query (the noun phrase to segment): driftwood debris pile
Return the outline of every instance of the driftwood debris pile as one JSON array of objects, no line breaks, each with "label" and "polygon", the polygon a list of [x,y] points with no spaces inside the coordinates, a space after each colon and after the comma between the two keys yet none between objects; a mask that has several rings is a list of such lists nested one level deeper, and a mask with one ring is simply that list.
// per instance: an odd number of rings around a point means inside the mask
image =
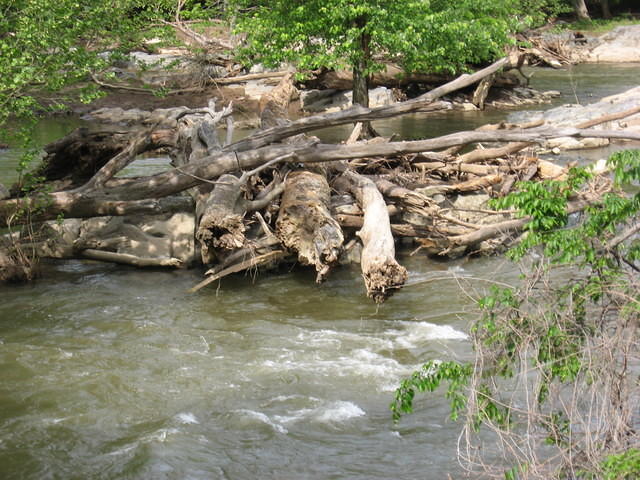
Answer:
[{"label": "driftwood debris pile", "polygon": [[[0,201],[0,223],[9,227],[29,223],[31,234],[8,234],[0,268],[19,252],[34,251],[39,255],[59,258],[80,257],[144,266],[182,267],[201,263],[211,268],[197,289],[228,274],[288,259],[314,267],[320,283],[342,259],[355,256],[361,244],[360,263],[368,296],[380,303],[404,284],[408,273],[396,260],[394,241],[400,237],[412,238],[417,247],[437,256],[493,252],[519,235],[527,219],[514,218],[511,212],[494,212],[486,206],[488,198],[509,193],[518,180],[560,178],[566,169],[538,158],[530,147],[556,137],[640,138],[640,134],[581,128],[554,128],[537,122],[526,125],[499,124],[420,141],[357,140],[360,123],[413,112],[431,112],[449,108],[437,99],[453,91],[483,82],[512,62],[505,58],[472,75],[465,75],[415,99],[375,109],[355,107],[348,110],[289,121],[283,116],[293,89],[289,76],[261,102],[261,129],[238,141],[233,141],[232,105],[217,110],[214,101],[202,109],[175,108],[144,112],[102,111],[95,115],[102,120],[95,128],[78,130],[47,146],[43,165],[37,173],[49,181],[48,194],[19,195],[15,188],[11,197]],[[161,152],[172,159],[165,172],[139,177],[116,176],[142,153]],[[322,127],[356,123],[354,134],[342,144],[324,144],[307,134]],[[590,197],[576,198],[571,207],[579,210]],[[47,221],[62,216],[63,222]]]}]

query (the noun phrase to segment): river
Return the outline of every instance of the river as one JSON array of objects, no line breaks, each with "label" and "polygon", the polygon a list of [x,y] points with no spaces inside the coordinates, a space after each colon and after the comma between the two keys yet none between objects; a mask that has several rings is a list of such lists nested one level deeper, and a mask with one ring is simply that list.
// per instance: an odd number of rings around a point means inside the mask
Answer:
[{"label": "river", "polygon": [[[337,269],[325,284],[316,286],[313,272],[300,269],[259,276],[237,276],[192,295],[185,292],[201,279],[201,271],[145,271],[88,261],[46,262],[42,278],[31,285],[0,287],[0,479],[370,479],[412,478],[440,479],[459,471],[455,453],[460,426],[448,419],[447,403],[440,393],[419,399],[415,413],[393,424],[388,407],[399,380],[431,358],[468,360],[472,354],[465,333],[473,311],[473,298],[492,281],[517,282],[518,269],[500,257],[440,262],[401,248],[400,261],[410,272],[409,285],[379,308],[366,298],[357,266]],[[565,71],[536,70],[533,86],[564,91],[560,102],[576,97],[587,102],[637,85],[640,65],[581,66]],[[399,131],[405,137],[431,136],[448,130],[473,127],[506,116],[508,112],[467,113],[432,118],[417,115],[376,125],[380,131]],[[43,123],[39,142],[55,139],[77,123],[74,118]],[[0,155],[0,181],[11,181],[14,157]]]}]

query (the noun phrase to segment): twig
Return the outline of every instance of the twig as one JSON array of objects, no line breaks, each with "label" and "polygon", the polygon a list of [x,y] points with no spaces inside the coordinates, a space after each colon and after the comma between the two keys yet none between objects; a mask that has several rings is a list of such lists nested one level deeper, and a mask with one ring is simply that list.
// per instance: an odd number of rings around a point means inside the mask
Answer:
[{"label": "twig", "polygon": [[213,282],[230,274],[239,272],[255,266],[263,264],[270,260],[285,256],[287,254],[282,250],[276,250],[250,259],[225,269],[207,278],[189,290],[188,293],[194,293]]}]

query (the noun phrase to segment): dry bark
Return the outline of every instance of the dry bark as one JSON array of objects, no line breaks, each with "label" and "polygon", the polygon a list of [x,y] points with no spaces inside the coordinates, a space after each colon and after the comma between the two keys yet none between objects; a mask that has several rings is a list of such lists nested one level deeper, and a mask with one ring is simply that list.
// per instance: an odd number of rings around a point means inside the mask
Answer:
[{"label": "dry bark", "polygon": [[245,227],[243,222],[244,210],[241,185],[238,178],[233,175],[227,174],[221,176],[213,190],[197,207],[196,216],[199,220],[195,238],[200,242],[202,262],[206,265],[222,259],[235,250],[243,247],[246,241],[245,234]]},{"label": "dry bark", "polygon": [[474,92],[472,99],[472,103],[481,110],[483,110],[485,105],[485,101],[488,95],[489,91],[495,80],[495,74],[491,74],[480,81]]},{"label": "dry bark", "polygon": [[11,255],[0,250],[0,283],[21,282],[27,281],[32,279],[34,275],[33,265],[29,259],[23,255]]},{"label": "dry bark", "polygon": [[[202,109],[177,108],[151,112],[130,112],[131,118],[139,118],[129,127],[99,133],[80,130],[48,147],[49,162],[46,173],[73,190],[59,190],[47,195],[0,199],[0,226],[52,218],[63,212],[66,218],[158,213],[172,209],[190,212],[190,238],[201,242],[202,262],[214,266],[202,286],[228,274],[285,258],[283,246],[297,254],[299,262],[315,266],[318,281],[323,280],[340,255],[345,239],[340,224],[361,229],[357,234],[364,244],[361,265],[368,295],[379,304],[406,282],[407,271],[396,262],[393,235],[418,238],[422,247],[436,254],[473,248],[482,250],[481,242],[521,229],[525,220],[476,219],[470,212],[483,207],[487,195],[477,195],[471,208],[457,205],[464,193],[479,190],[490,192],[501,182],[504,193],[517,179],[555,177],[564,173],[563,168],[515,155],[522,147],[564,136],[640,139],[640,135],[627,132],[502,124],[427,140],[399,142],[379,141],[329,145],[299,136],[316,128],[379,119],[410,112],[444,109],[448,105],[434,101],[445,94],[485,79],[488,87],[491,75],[511,63],[506,58],[476,74],[461,77],[414,100],[376,109],[357,107],[339,113],[305,118],[291,122],[284,118],[293,89],[290,76],[285,76],[279,86],[260,101],[263,130],[239,142],[231,143],[231,106],[217,111],[213,103]],[[138,265],[179,266],[171,252],[152,258],[143,253],[134,255],[118,248],[118,242],[128,236],[127,232],[95,242],[78,240],[74,245],[76,255]],[[134,178],[119,178],[115,176],[141,152],[160,148],[169,153],[174,167],[156,175]],[[353,193],[362,209],[341,207],[335,218],[331,216],[331,199],[326,174],[313,164],[328,163],[330,175],[341,174],[335,185]],[[82,158],[93,157],[91,167],[76,173],[65,165],[65,156]],[[456,156],[461,146],[500,141],[508,145]],[[216,127],[227,121],[227,138],[220,141]],[[280,204],[275,200],[285,190]],[[485,225],[485,220],[499,223]]]},{"label": "dry bark", "polygon": [[336,265],[343,248],[344,237],[339,224],[332,216],[330,210],[330,188],[324,175],[307,171],[291,172],[287,178],[276,225],[276,233],[286,247],[297,253],[299,262],[304,265],[313,265],[317,272],[316,282],[320,283],[325,279],[332,267]]},{"label": "dry bark", "polygon": [[361,259],[361,268],[368,296],[377,303],[381,303],[403,286],[408,276],[406,269],[397,263],[395,256],[395,246],[386,205],[380,192],[372,181],[352,171],[347,170],[342,175],[364,212],[363,226],[357,233],[363,244],[363,249]]},{"label": "dry bark", "polygon": [[293,73],[287,73],[280,81],[278,85],[273,90],[262,96],[259,103],[261,128],[262,130],[289,124],[287,112],[290,101],[296,90],[293,84]]}]

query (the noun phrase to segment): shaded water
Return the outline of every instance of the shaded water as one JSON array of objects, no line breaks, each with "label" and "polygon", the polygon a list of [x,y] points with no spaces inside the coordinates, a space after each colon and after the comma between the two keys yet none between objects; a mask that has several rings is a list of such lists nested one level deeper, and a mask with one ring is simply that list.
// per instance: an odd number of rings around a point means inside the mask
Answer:
[{"label": "shaded water", "polygon": [[[410,270],[410,284],[378,309],[366,298],[357,267],[338,268],[324,285],[316,286],[309,270],[284,271],[255,278],[237,276],[192,296],[184,292],[202,278],[199,271],[144,271],[92,262],[71,261],[46,264],[43,278],[33,285],[0,287],[0,479],[45,479],[333,479],[446,478],[447,473],[456,471],[455,448],[459,426],[449,421],[446,400],[435,394],[420,401],[416,413],[393,425],[388,408],[397,382],[430,358],[466,360],[471,355],[465,333],[470,317],[472,288],[482,290],[488,283],[479,279],[517,282],[516,268],[498,257],[442,263],[404,253],[399,260]],[[380,126],[391,129],[402,128],[404,137],[418,137],[439,129],[469,128],[486,122],[488,117],[455,114],[437,119],[398,120]],[[623,66],[619,91],[632,86],[640,70],[638,65],[632,74]],[[537,82],[556,71],[536,74]],[[7,156],[0,158],[0,168],[7,169]],[[1,181],[7,181],[7,170],[0,170]]]}]

